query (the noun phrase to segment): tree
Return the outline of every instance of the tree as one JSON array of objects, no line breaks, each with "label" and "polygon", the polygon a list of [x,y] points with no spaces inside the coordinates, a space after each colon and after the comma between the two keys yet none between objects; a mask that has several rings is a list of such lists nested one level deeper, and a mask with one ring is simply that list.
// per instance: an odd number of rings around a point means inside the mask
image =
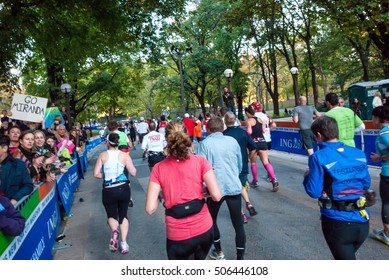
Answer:
[{"label": "tree", "polygon": [[358,38],[363,38],[366,33],[368,36],[375,45],[380,53],[382,64],[383,74],[385,78],[389,78],[389,2],[386,0],[365,0],[354,2],[356,1],[338,0],[314,0],[315,3],[325,8],[328,14],[334,21],[339,23],[348,38],[355,38],[355,34]]},{"label": "tree", "polygon": [[[146,1],[137,1],[93,0],[89,1],[75,0],[61,1],[51,0],[26,2],[22,1],[5,1],[2,5],[2,12],[0,16],[0,39],[4,42],[1,46],[4,56],[0,57],[2,68],[2,76],[9,72],[10,67],[17,66],[19,54],[24,55],[23,62],[28,67],[31,59],[40,64],[40,69],[45,69],[45,74],[40,77],[46,79],[45,87],[48,92],[40,94],[48,96],[52,101],[61,100],[61,94],[58,87],[65,81],[72,84],[73,92],[70,103],[74,114],[81,109],[78,105],[80,101],[78,94],[81,89],[78,85],[78,81],[96,71],[96,64],[103,63],[114,63],[130,57],[126,54],[142,51],[152,57],[158,57],[159,52],[157,30],[161,28],[159,23],[168,17],[175,16],[183,11],[185,0],[169,0],[161,2],[156,0]],[[81,94],[89,98],[100,90]],[[24,67],[23,73],[27,73],[29,69]],[[90,81],[97,84],[99,81]]]}]

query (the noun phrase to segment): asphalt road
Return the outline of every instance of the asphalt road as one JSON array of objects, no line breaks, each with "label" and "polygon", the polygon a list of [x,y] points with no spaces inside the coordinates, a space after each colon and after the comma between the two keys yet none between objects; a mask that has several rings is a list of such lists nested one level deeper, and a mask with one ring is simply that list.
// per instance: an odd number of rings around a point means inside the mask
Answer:
[{"label": "asphalt road", "polygon": [[[265,170],[259,161],[260,188],[250,190],[249,195],[252,203],[258,211],[258,215],[250,218],[245,227],[247,239],[245,259],[250,260],[330,260],[332,257],[321,232],[320,217],[317,201],[307,196],[302,185],[303,174],[307,167],[307,157],[275,151],[270,151],[270,160],[274,167],[277,179],[280,183],[280,191],[276,193],[271,192],[271,184],[264,180]],[[75,193],[74,202],[72,209],[72,218],[63,223],[60,230],[66,237],[57,244],[54,254],[54,260],[166,260],[164,213],[162,205],[155,214],[151,217],[144,211],[145,199],[149,173],[147,161],[141,159],[141,151],[139,147],[131,152],[131,156],[137,169],[137,176],[131,179],[131,187],[134,204],[134,208],[129,208],[128,213],[130,228],[128,239],[130,249],[129,254],[111,253],[108,248],[110,231],[106,223],[106,216],[101,200],[101,180],[93,178],[93,169],[98,154],[106,148],[104,143],[89,153],[89,167],[79,187],[79,191]],[[230,220],[227,207],[223,205],[218,218],[218,223],[221,233],[222,247],[227,259],[231,260],[235,258],[235,235]],[[389,251],[387,246],[369,237],[357,253],[357,258],[361,260],[389,260]],[[380,200],[378,196],[376,205],[370,207],[371,215],[370,229],[377,227],[382,227],[380,216]],[[380,170],[376,168],[370,168],[373,189],[378,193],[379,174]]]}]

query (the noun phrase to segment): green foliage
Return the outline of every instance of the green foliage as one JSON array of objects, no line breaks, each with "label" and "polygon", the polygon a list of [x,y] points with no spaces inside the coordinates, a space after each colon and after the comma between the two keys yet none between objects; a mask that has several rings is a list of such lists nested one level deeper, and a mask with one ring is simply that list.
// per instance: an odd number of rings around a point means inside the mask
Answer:
[{"label": "green foliage", "polygon": [[[58,88],[64,81],[72,85],[70,105],[73,116],[83,120],[87,119],[86,106],[91,105],[93,115],[106,115],[109,119],[117,115],[156,117],[169,111],[181,114],[183,104],[192,114],[197,109],[216,111],[221,104],[220,96],[221,88],[227,84],[223,72],[227,67],[233,70],[232,88],[238,99],[240,107],[254,99],[264,99],[265,88],[273,100],[274,111],[278,113],[278,102],[293,96],[292,78],[289,71],[291,65],[299,68],[299,93],[311,97],[319,86],[318,93],[323,94],[325,83],[331,91],[345,92],[348,84],[365,79],[376,80],[389,77],[389,43],[388,38],[389,14],[387,1],[379,0],[360,1],[338,0],[263,0],[206,0],[196,1],[174,0],[123,1],[111,0],[24,1],[4,0],[0,6],[0,83],[2,90],[2,103],[8,102],[14,92],[25,90],[28,94],[46,97],[60,105],[65,104],[65,98]],[[13,68],[20,69],[24,88],[19,88],[19,76],[12,72]],[[187,1],[192,3],[193,10],[186,10]],[[182,68],[183,89],[181,85],[180,64]],[[181,101],[181,89],[184,94],[184,102]]]}]

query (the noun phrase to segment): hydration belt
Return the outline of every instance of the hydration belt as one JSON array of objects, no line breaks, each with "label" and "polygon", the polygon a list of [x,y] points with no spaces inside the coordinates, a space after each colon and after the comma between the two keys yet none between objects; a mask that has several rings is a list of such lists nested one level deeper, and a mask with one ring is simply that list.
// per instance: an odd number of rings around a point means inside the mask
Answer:
[{"label": "hydration belt", "polygon": [[252,138],[254,142],[257,142],[255,143],[260,142],[266,142],[264,138],[258,137],[256,138]]},{"label": "hydration belt", "polygon": [[162,152],[152,151],[148,151],[148,155],[151,156],[161,156],[165,154]]},{"label": "hydration belt", "polygon": [[103,187],[105,187],[121,183],[129,183],[129,180],[123,180],[121,181],[114,181],[116,182],[108,181],[104,181],[103,183]]},{"label": "hydration belt", "polygon": [[359,211],[365,209],[365,205],[361,206],[356,205],[359,198],[358,199],[350,200],[331,200],[331,203],[332,205],[330,209],[335,210],[348,212]]}]

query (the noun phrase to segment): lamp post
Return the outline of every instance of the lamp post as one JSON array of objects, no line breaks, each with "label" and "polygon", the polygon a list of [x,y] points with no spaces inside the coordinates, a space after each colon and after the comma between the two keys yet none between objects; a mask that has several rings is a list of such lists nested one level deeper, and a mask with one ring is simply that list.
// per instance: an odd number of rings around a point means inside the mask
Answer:
[{"label": "lamp post", "polygon": [[[231,69],[227,69],[224,71],[224,75],[226,79],[228,84],[228,89],[230,93],[231,91],[231,80],[233,76],[233,71]],[[224,104],[223,101],[223,92],[220,92],[221,104],[222,108]]]},{"label": "lamp post", "polygon": [[71,91],[71,87],[70,84],[66,83],[63,83],[60,87],[62,93],[64,93],[66,98],[66,112],[68,120],[68,125],[70,129],[72,126],[72,119],[70,114],[70,110],[69,99]]},{"label": "lamp post", "polygon": [[90,114],[90,107],[92,107],[88,104],[87,106],[88,114],[89,123],[90,137],[92,137],[91,119]]},{"label": "lamp post", "polygon": [[295,105],[298,106],[299,93],[298,90],[298,69],[297,67],[293,67],[290,69],[291,75],[292,73],[293,83],[293,87],[295,99]]},{"label": "lamp post", "polygon": [[231,85],[231,80],[233,76],[233,70],[229,69],[226,69],[224,72],[224,76],[226,77],[228,84],[228,88],[230,92],[232,92]]}]

